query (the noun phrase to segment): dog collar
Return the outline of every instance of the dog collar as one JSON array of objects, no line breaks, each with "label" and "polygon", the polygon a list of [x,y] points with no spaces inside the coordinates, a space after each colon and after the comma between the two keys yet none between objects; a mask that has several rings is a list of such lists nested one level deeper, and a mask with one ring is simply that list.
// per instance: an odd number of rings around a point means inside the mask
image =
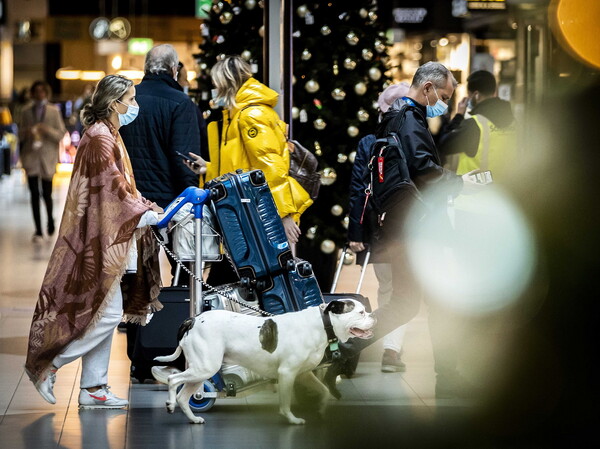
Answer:
[{"label": "dog collar", "polygon": [[330,318],[328,313],[321,312],[321,314],[328,341],[329,346],[332,356],[332,360],[338,360],[341,358],[341,354],[338,343],[339,341],[335,334]]}]

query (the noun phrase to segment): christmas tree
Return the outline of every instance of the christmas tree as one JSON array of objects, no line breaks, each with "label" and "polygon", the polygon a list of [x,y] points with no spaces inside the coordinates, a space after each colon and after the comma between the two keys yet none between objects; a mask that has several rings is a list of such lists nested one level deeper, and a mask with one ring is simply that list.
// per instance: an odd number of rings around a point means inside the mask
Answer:
[{"label": "christmas tree", "polygon": [[[358,142],[364,135],[374,132],[378,116],[376,98],[390,82],[386,75],[387,47],[384,27],[378,19],[377,1],[343,0],[317,1],[293,0],[293,84],[292,137],[314,151],[318,158],[322,172],[322,185],[319,197],[300,219],[303,235],[298,246],[298,254],[312,263],[322,288],[327,289],[331,281],[338,249],[346,241],[349,188],[353,159]],[[204,22],[201,29],[203,40],[196,58],[199,66],[197,101],[207,110],[211,87],[210,68],[223,55],[239,54],[251,63],[256,78],[261,80],[263,63],[263,2],[254,0],[213,0],[210,18]],[[219,115],[212,113],[211,120]]]},{"label": "christmas tree", "polygon": [[201,28],[202,42],[199,47],[200,51],[194,55],[199,69],[197,78],[198,88],[192,91],[196,101],[203,110],[210,110],[209,101],[211,97],[212,82],[210,76],[210,68],[221,58],[228,55],[240,55],[250,63],[255,78],[262,82],[263,62],[263,2],[258,0],[213,0],[209,18],[202,23]]},{"label": "christmas tree", "polygon": [[[386,76],[387,46],[385,31],[377,17],[377,1],[334,0],[326,2],[294,1],[294,65],[293,70],[295,81],[293,91],[293,138],[314,149],[318,157],[322,171],[322,186],[318,198],[301,218],[303,236],[299,245],[299,254],[313,264],[322,289],[327,289],[331,281],[338,248],[346,242],[349,186],[355,151],[360,139],[374,131],[378,120],[377,97],[390,82]],[[353,256],[349,254],[347,262],[351,262]]]}]

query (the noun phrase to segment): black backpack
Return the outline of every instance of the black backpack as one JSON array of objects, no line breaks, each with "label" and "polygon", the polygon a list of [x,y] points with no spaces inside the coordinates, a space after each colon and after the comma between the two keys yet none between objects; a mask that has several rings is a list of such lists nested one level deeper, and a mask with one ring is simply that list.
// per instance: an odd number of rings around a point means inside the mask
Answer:
[{"label": "black backpack", "polygon": [[[407,159],[398,135],[394,132],[388,132],[385,136],[377,139],[371,148],[370,159],[366,169],[367,198],[377,215],[379,226],[384,226],[392,231],[397,230],[402,226],[409,210],[416,207],[417,213],[423,216],[425,212],[425,207],[420,193],[410,176]],[[406,111],[408,106],[404,105],[386,128],[386,130],[399,130],[403,125]]]}]

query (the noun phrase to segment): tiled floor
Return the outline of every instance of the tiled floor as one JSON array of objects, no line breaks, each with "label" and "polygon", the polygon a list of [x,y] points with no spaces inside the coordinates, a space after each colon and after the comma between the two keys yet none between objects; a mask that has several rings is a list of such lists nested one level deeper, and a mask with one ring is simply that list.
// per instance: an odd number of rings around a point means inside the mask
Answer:
[{"label": "tiled floor", "polygon": [[[0,448],[10,449],[77,448],[174,448],[270,448],[437,447],[492,447],[471,419],[477,409],[474,404],[456,400],[435,401],[433,363],[424,310],[410,323],[406,334],[403,358],[407,365],[406,373],[382,374],[379,370],[381,343],[376,343],[363,353],[356,375],[339,383],[344,398],[337,402],[333,398],[324,418],[317,417],[310,409],[298,409],[297,414],[308,417],[306,426],[290,426],[278,415],[277,396],[271,387],[243,398],[219,399],[211,410],[203,414],[207,424],[191,425],[179,410],[170,416],[165,410],[166,388],[159,384],[130,382],[129,363],[125,351],[125,336],[117,332],[114,339],[110,370],[110,381],[114,392],[130,400],[129,410],[107,411],[78,411],[77,404],[79,363],[75,362],[59,370],[55,390],[57,405],[51,405],[43,401],[23,372],[29,326],[38,291],[53,243],[48,241],[38,245],[31,244],[32,228],[28,194],[18,171],[0,181],[0,287]],[[357,267],[348,267],[342,277],[337,291],[353,291],[352,280],[356,279]],[[69,175],[55,179],[58,212],[62,207]],[[375,297],[374,275],[369,271],[363,290],[371,299]],[[483,365],[486,357],[471,353],[472,359]]]}]

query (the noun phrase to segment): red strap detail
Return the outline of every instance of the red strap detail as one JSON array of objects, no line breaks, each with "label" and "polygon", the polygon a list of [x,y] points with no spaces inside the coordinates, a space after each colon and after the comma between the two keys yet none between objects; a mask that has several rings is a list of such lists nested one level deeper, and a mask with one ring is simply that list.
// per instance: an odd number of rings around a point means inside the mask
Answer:
[{"label": "red strap detail", "polygon": [[377,158],[378,168],[378,177],[379,183],[383,183],[384,181],[384,157],[380,156]]},{"label": "red strap detail", "polygon": [[369,190],[366,193],[365,199],[361,215],[359,223],[362,225],[363,223],[364,218],[368,202],[371,194]]}]

